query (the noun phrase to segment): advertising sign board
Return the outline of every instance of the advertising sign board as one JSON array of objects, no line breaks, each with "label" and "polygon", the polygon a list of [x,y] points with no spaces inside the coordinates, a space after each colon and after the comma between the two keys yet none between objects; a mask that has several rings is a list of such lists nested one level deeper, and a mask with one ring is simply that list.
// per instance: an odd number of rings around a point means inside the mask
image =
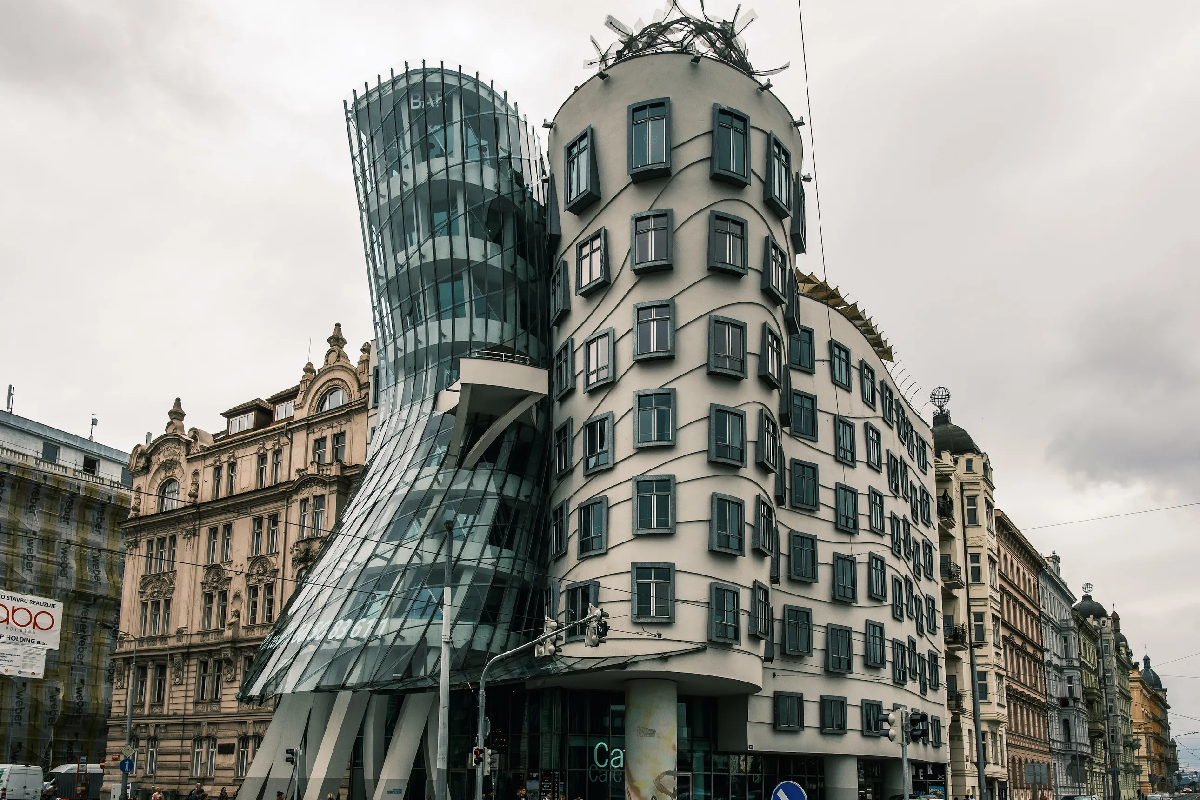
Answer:
[{"label": "advertising sign board", "polygon": [[58,649],[60,640],[63,605],[59,602],[43,597],[0,591],[0,643]]},{"label": "advertising sign board", "polygon": [[13,676],[27,678],[43,678],[47,648],[31,645],[14,645],[0,641],[0,675]]}]

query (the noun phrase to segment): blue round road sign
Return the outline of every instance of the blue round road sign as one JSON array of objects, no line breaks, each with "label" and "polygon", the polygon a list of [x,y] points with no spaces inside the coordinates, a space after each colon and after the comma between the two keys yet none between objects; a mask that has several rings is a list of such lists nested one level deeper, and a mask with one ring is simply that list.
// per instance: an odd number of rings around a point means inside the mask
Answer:
[{"label": "blue round road sign", "polygon": [[775,789],[772,794],[771,800],[807,800],[807,795],[803,788],[798,784],[792,781],[783,781]]},{"label": "blue round road sign", "polygon": [[122,758],[119,763],[119,768],[121,772],[128,774],[134,772],[134,761],[130,758]]}]

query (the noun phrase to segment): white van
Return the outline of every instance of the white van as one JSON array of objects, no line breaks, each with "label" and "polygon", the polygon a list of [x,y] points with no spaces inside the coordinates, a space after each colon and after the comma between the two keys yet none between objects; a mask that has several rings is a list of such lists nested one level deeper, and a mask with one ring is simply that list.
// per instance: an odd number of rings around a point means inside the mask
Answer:
[{"label": "white van", "polygon": [[0,764],[0,800],[39,800],[43,785],[43,774],[40,766],[30,766],[7,764]]}]

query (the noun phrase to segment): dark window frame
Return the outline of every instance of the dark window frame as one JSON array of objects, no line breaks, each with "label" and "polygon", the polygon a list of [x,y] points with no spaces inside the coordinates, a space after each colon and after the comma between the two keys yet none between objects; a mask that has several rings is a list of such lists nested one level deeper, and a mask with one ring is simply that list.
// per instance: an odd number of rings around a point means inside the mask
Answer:
[{"label": "dark window frame", "polygon": [[[815,536],[797,531],[791,531],[789,537],[789,577],[794,580],[810,583],[817,583],[819,579],[819,543]],[[810,544],[812,556],[810,570],[805,569],[804,547],[797,547],[798,544]]]},{"label": "dark window frame", "polygon": [[[670,176],[672,169],[671,102],[669,97],[660,97],[629,104],[627,111],[627,170],[632,182],[636,183],[646,180]],[[635,163],[635,113],[639,110],[653,107],[659,105],[663,106],[664,130],[664,162],[649,162],[640,166]],[[646,149],[649,154],[650,139],[647,133]]]},{"label": "dark window frame", "polygon": [[[833,580],[831,584],[831,599],[836,602],[853,604],[858,602],[857,581],[857,561],[855,556],[834,552],[832,562]],[[850,577],[848,586],[843,580],[844,575]]]},{"label": "dark window frame", "polygon": [[[581,560],[606,553],[608,548],[608,534],[609,503],[607,495],[598,495],[590,498],[576,507],[576,521],[578,534],[577,543],[577,560]],[[583,518],[585,508],[597,506],[601,515],[601,531],[599,536],[600,542],[597,547],[586,552],[582,550],[585,537],[584,536]],[[588,539],[595,538],[589,535]]]},{"label": "dark window frame", "polygon": [[870,599],[882,602],[887,602],[887,568],[886,559],[877,553],[869,553],[868,568],[867,595]]},{"label": "dark window frame", "polygon": [[[709,551],[741,556],[745,554],[746,537],[745,530],[746,524],[745,501],[740,498],[731,495],[719,493],[712,493],[710,503]],[[720,501],[731,503],[739,509],[738,531],[737,535],[738,541],[737,547],[721,545],[719,541],[720,533],[717,527],[717,508]]]},{"label": "dark window frame", "polygon": [[[615,417],[614,412],[605,412],[586,419],[581,429],[583,474],[585,476],[612,469],[615,465]],[[607,457],[606,462],[589,467],[588,461],[589,457],[588,444],[589,428],[597,424],[603,424],[606,434],[606,446],[598,453],[605,453]]]},{"label": "dark window frame", "polygon": [[864,422],[865,460],[867,466],[878,472],[882,472],[883,462],[882,433],[878,428],[869,422]]},{"label": "dark window frame", "polygon": [[[666,300],[641,302],[634,304],[633,313],[632,358],[633,362],[665,359],[673,359],[676,354],[676,310],[674,298]],[[668,342],[666,350],[654,350],[643,353],[639,351],[639,327],[640,323],[639,312],[644,309],[651,309],[664,307],[668,310],[667,325],[667,336]]]},{"label": "dark window frame", "polygon": [[[764,251],[760,286],[763,292],[777,305],[783,305],[787,303],[788,277],[790,273],[791,259],[786,249],[780,246],[772,235],[768,234],[764,240]],[[776,275],[775,262],[777,255],[781,257],[782,269],[781,274]]]},{"label": "dark window frame", "polygon": [[[709,407],[708,462],[713,463],[724,464],[741,468],[745,467],[747,463],[747,435],[746,414],[744,410],[719,404],[712,403]],[[717,428],[716,422],[718,414],[724,414],[736,417],[741,420],[741,454],[740,458],[718,455]]]},{"label": "dark window frame", "polygon": [[[792,204],[793,176],[791,167],[793,162],[790,150],[776,134],[772,131],[768,133],[766,158],[763,182],[764,187],[763,196],[764,204],[769,208],[781,219],[787,219],[791,213]],[[776,183],[784,187],[785,196],[779,196],[776,191]],[[776,149],[782,151],[783,159],[777,158]],[[781,177],[776,173],[783,173]]]},{"label": "dark window frame", "polygon": [[886,521],[884,498],[883,494],[873,487],[868,487],[868,523],[870,532],[880,535],[886,535],[885,527]]},{"label": "dark window frame", "polygon": [[780,427],[774,416],[766,407],[759,409],[758,420],[758,437],[755,443],[755,463],[773,474],[783,466],[779,463],[781,436]]},{"label": "dark window frame", "polygon": [[[630,600],[630,618],[632,622],[641,623],[675,623],[676,577],[675,564],[670,562],[633,562],[630,566],[631,593]],[[638,613],[638,585],[637,572],[638,568],[659,569],[667,569],[669,573],[668,588],[668,616],[644,615]]]},{"label": "dark window frame", "polygon": [[[773,702],[773,729],[777,731],[799,731],[804,728],[803,699],[803,693],[775,691]],[[794,718],[791,712],[794,705],[795,714]]]},{"label": "dark window frame", "polygon": [[[830,623],[826,625],[826,648],[825,671],[836,674],[852,674],[854,670],[853,663],[854,654],[853,641],[854,637],[852,628],[842,625]],[[845,645],[845,652],[841,653],[842,645]]]},{"label": "dark window frame", "polygon": [[552,363],[552,379],[553,399],[558,401],[575,390],[576,386],[575,355],[573,337],[567,337],[554,352]]},{"label": "dark window frame", "polygon": [[[812,393],[793,388],[791,400],[791,423],[789,430],[793,436],[815,442],[819,440],[819,417],[820,413],[817,396]],[[798,398],[810,400],[812,404],[811,417],[808,416],[807,407],[798,412],[796,402]],[[806,421],[811,421],[811,427],[807,425]]]},{"label": "dark window frame", "polygon": [[[829,339],[830,375],[831,382],[837,387],[852,392],[852,354],[849,348],[834,339]],[[846,376],[844,382],[838,379],[838,364],[844,364]]]},{"label": "dark window frame", "polygon": [[859,363],[860,381],[860,390],[864,404],[873,410],[876,409],[877,388],[875,382],[875,370],[867,363],[865,359],[860,359]]},{"label": "dark window frame", "polygon": [[[595,133],[592,127],[588,126],[564,145],[564,209],[578,215],[601,198]],[[586,180],[577,187],[573,187],[570,179],[571,169],[571,149],[581,141],[585,141],[588,161],[586,173]],[[578,188],[573,197],[569,195],[572,188]]]},{"label": "dark window frame", "polygon": [[[632,532],[633,536],[654,535],[668,535],[676,532],[677,508],[676,479],[675,474],[646,474],[635,476],[631,479],[632,495]],[[638,484],[642,481],[669,481],[669,504],[668,525],[664,528],[653,527],[643,528],[640,524],[640,497]],[[658,496],[656,491],[653,496]]]},{"label": "dark window frame", "polygon": [[[709,210],[707,266],[708,270],[728,274],[738,278],[748,274],[749,253],[748,252],[749,224],[747,220],[736,215],[720,211]],[[741,226],[741,244],[739,256],[741,261],[739,265],[720,260],[717,256],[721,253],[718,245],[717,224],[719,220],[724,220]]]},{"label": "dark window frame", "polygon": [[[712,149],[710,155],[710,178],[744,188],[750,185],[752,170],[751,123],[749,115],[732,108],[713,103],[712,136]],[[722,113],[741,120],[744,140],[743,165],[745,169],[744,174],[732,169],[726,169],[719,166],[718,149],[720,142],[720,117]]]},{"label": "dark window frame", "polygon": [[820,710],[821,721],[820,730],[821,734],[840,735],[845,735],[848,729],[847,712],[847,700],[845,696],[822,695],[820,702]]},{"label": "dark window frame", "polygon": [[[584,363],[583,376],[583,392],[587,393],[615,382],[617,374],[615,360],[616,351],[615,344],[615,330],[611,327],[592,334],[585,339],[582,350]],[[589,351],[590,345],[602,339],[607,339],[606,347],[608,360],[608,376],[592,381],[588,381],[591,370]]]},{"label": "dark window frame", "polygon": [[[573,449],[573,418],[568,417],[564,422],[555,428],[552,441],[553,449],[553,463],[556,479],[560,479],[573,471],[574,464]],[[566,458],[559,458],[560,448],[565,443]],[[565,436],[562,434],[565,429]]]},{"label": "dark window frame", "polygon": [[[788,363],[790,367],[809,374],[815,374],[815,334],[813,329],[807,326],[800,325],[796,333],[789,337]],[[793,339],[796,343],[793,349]]]},{"label": "dark window frame", "polygon": [[[857,467],[857,427],[852,419],[835,414],[833,418],[834,436],[834,457],[838,462],[850,467]],[[849,442],[845,441],[848,436]]]},{"label": "dark window frame", "polygon": [[[721,375],[741,380],[747,377],[748,348],[747,343],[747,324],[743,321],[728,317],[712,314],[708,318],[708,351],[707,374],[714,375]],[[718,356],[716,349],[717,325],[728,326],[740,329],[741,333],[741,368],[717,365],[716,360]],[[731,354],[726,354],[722,357],[731,358]]]},{"label": "dark window frame", "polygon": [[556,559],[566,554],[570,535],[570,512],[569,499],[556,503],[550,510],[550,519],[551,535],[550,539],[551,551],[550,555],[551,559]]},{"label": "dark window frame", "polygon": [[[760,350],[758,356],[758,376],[763,382],[776,389],[780,389],[784,380],[784,372],[787,368],[782,337],[769,322],[765,321],[761,325],[760,342]],[[772,347],[777,360],[772,366]],[[770,372],[773,365],[775,369],[775,373]]]},{"label": "dark window frame", "polygon": [[[835,520],[835,528],[844,532],[857,534],[859,530],[858,492],[855,487],[838,482],[835,486]],[[853,497],[853,514],[843,514],[842,503],[843,499]]]},{"label": "dark window frame", "polygon": [[[609,285],[611,280],[610,254],[606,227],[602,227],[579,240],[575,246],[575,277],[576,285],[575,294],[582,297],[586,297]],[[598,276],[585,283],[583,280],[581,255],[582,249],[596,239],[599,239],[599,251],[600,267]]]},{"label": "dark window frame", "polygon": [[[760,494],[755,494],[755,516],[752,531],[752,548],[761,554],[769,556],[773,555],[776,544],[777,522],[774,507],[769,501]],[[763,530],[767,525],[767,517],[769,517],[769,529]]]},{"label": "dark window frame", "polygon": [[[783,626],[782,651],[785,655],[800,657],[811,656],[813,652],[814,625],[812,612],[812,608],[789,605],[784,605],[782,619]],[[796,641],[794,646],[789,634],[792,623],[792,612],[795,612],[796,622],[799,631],[806,634],[806,638]]]},{"label": "dark window frame", "polygon": [[868,619],[865,624],[864,635],[864,666],[876,668],[883,668],[886,664],[886,631],[884,623]]},{"label": "dark window frame", "polygon": [[[676,388],[661,388],[659,389],[635,390],[632,408],[633,416],[634,449],[675,446],[677,439],[677,401]],[[666,396],[670,398],[669,407],[670,411],[669,434],[668,439],[641,441],[641,425],[640,398],[648,396]]]},{"label": "dark window frame", "polygon": [[556,326],[570,312],[572,295],[571,288],[570,264],[563,258],[554,269],[551,276],[551,307],[549,323]]},{"label": "dark window frame", "polygon": [[[673,209],[658,209],[632,214],[630,221],[630,250],[629,261],[631,271],[636,274],[664,271],[673,269],[674,253],[674,228]],[[638,222],[647,219],[656,219],[664,217],[666,234],[665,253],[663,257],[644,261],[637,260]]]},{"label": "dark window frame", "polygon": [[863,699],[861,703],[861,731],[863,736],[872,737],[883,737],[887,735],[883,727],[887,717],[883,712],[883,705],[881,701]]},{"label": "dark window frame", "polygon": [[[819,465],[813,462],[809,462],[798,459],[791,459],[790,465],[789,506],[794,509],[811,512],[820,512],[820,482]],[[811,472],[812,477],[813,499],[813,504],[804,503],[799,497],[797,490],[797,482],[802,476]]]},{"label": "dark window frame", "polygon": [[[741,625],[740,620],[741,609],[740,600],[740,587],[724,582],[712,581],[709,585],[708,641],[731,644],[740,644]],[[730,623],[718,622],[716,615],[716,604],[718,600],[723,598],[722,592],[732,593],[734,599],[733,616],[733,632],[730,636],[724,631],[718,630],[718,625],[726,626]]]}]

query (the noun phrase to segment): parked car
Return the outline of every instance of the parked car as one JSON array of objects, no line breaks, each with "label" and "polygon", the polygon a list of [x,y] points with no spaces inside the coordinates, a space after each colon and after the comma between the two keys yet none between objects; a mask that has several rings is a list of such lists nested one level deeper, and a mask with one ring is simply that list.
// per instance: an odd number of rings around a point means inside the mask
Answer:
[{"label": "parked car", "polygon": [[31,766],[7,764],[0,764],[0,800],[40,800],[43,783],[43,774],[40,766]]}]

